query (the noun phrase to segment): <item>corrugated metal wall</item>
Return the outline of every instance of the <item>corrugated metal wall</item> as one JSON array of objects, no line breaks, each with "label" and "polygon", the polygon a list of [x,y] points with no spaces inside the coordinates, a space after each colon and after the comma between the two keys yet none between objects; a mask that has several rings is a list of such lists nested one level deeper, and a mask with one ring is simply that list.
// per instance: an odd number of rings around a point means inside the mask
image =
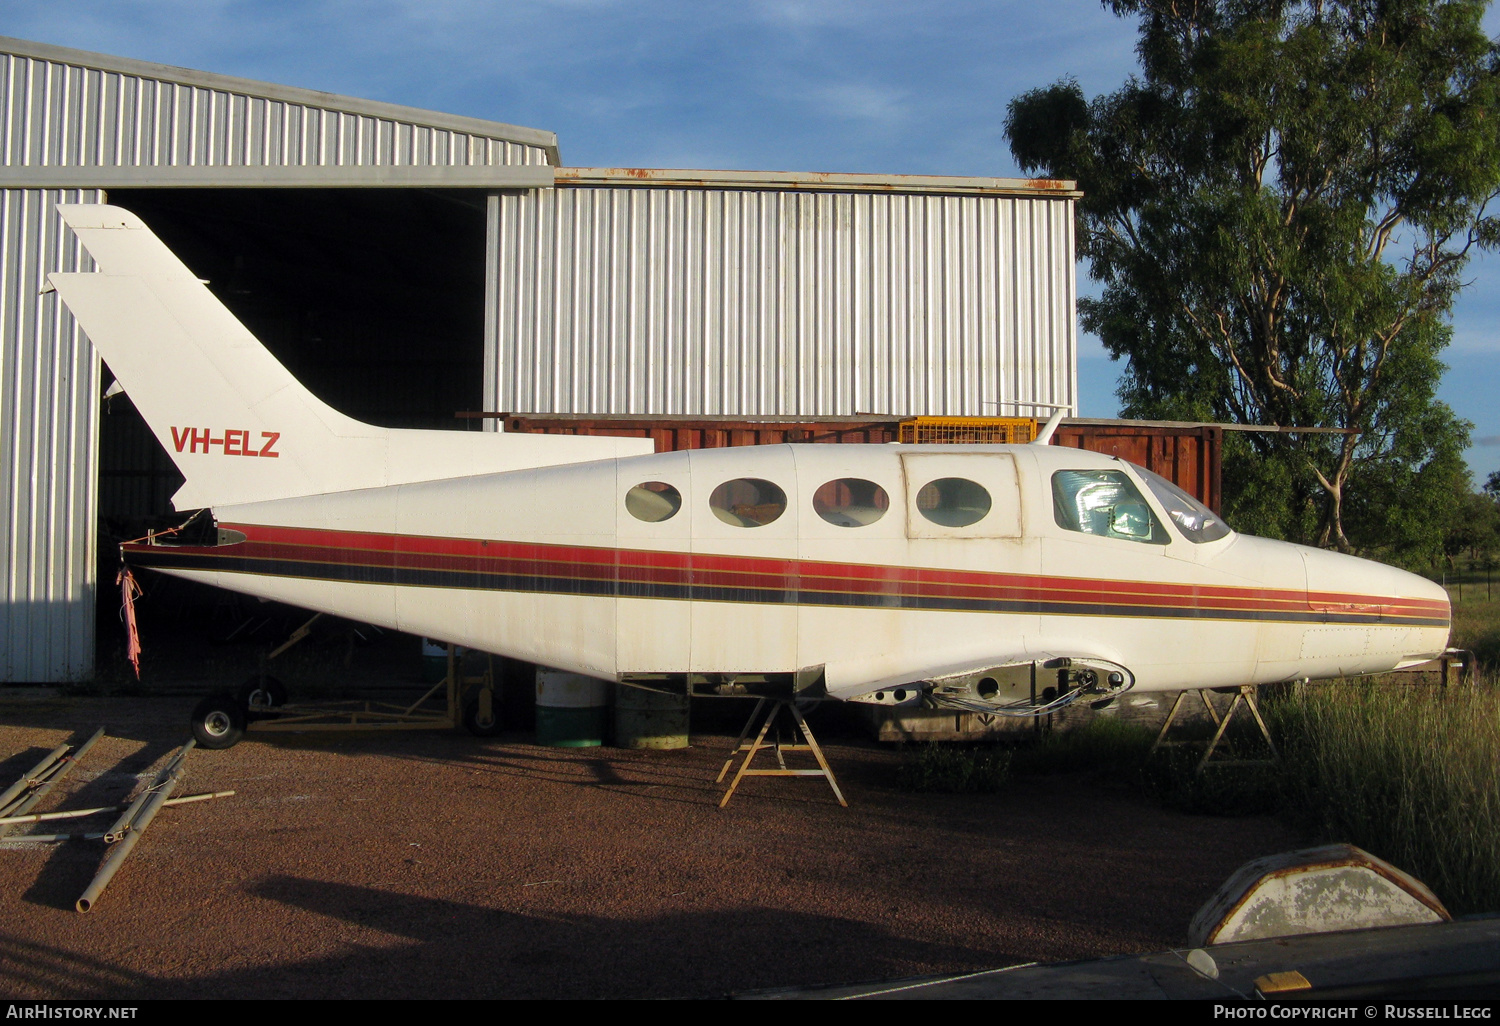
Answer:
[{"label": "corrugated metal wall", "polygon": [[382,118],[230,90],[157,79],[14,54],[0,53],[0,108],[5,115],[0,127],[0,152],[6,165],[96,166],[271,165],[491,165],[548,163],[543,148],[395,119]]},{"label": "corrugated metal wall", "polygon": [[56,202],[98,202],[100,193],[5,189],[0,194],[0,395],[0,596],[0,681],[46,681],[75,679],[88,675],[93,667],[96,582],[94,533],[97,504],[97,425],[100,384],[99,361],[55,294],[38,295],[50,270],[91,270],[91,260],[80,266],[80,246],[55,215]]},{"label": "corrugated metal wall", "polygon": [[989,195],[620,185],[601,187],[570,186],[490,198],[491,299],[486,404],[491,411],[526,412],[771,416],[1012,413],[993,402],[1015,398],[1070,404],[1076,392],[1072,204],[1064,199]]},{"label": "corrugated metal wall", "polygon": [[[46,272],[76,268],[79,249],[52,209],[59,201],[103,201],[102,192],[0,191],[0,455],[0,681],[64,681],[91,676],[94,658],[95,554],[100,376],[98,360],[55,295],[38,297]],[[258,97],[237,79],[215,89],[215,76],[183,71],[184,82],[120,69],[146,65],[110,58],[91,68],[84,56],[37,44],[28,52],[0,54],[0,162],[8,166],[546,164],[545,148],[443,127],[318,104],[311,93],[277,87]]]}]

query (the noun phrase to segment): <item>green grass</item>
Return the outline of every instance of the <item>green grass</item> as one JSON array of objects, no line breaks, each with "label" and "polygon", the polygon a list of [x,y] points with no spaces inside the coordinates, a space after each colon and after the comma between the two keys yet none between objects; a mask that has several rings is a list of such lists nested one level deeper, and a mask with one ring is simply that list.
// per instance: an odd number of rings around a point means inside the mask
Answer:
[{"label": "green grass", "polygon": [[904,789],[922,792],[954,793],[992,793],[1000,790],[1009,777],[1010,751],[998,745],[954,745],[939,743],[928,743],[916,746],[898,768],[897,784]]},{"label": "green grass", "polygon": [[[1097,783],[1121,785],[1140,791],[1167,807],[1197,814],[1230,816],[1257,815],[1275,812],[1279,805],[1274,767],[1212,765],[1202,773],[1195,771],[1203,753],[1201,745],[1165,747],[1150,755],[1158,729],[1112,717],[1098,717],[1074,730],[1051,732],[1018,747],[1012,756],[1012,771],[1018,775],[1043,775],[1061,773],[1086,773]],[[1253,728],[1240,723],[1220,745],[1222,756],[1259,757],[1269,753]],[[1199,740],[1205,745],[1212,732],[1205,723]]]},{"label": "green grass", "polygon": [[1049,732],[1016,748],[1012,763],[1013,769],[1020,774],[1038,775],[1084,771],[1110,777],[1135,779],[1155,738],[1155,731],[1139,724],[1128,723],[1113,717],[1096,717],[1077,730]]},{"label": "green grass", "polygon": [[1487,584],[1484,571],[1449,576],[1447,581],[1453,617],[1452,646],[1471,650],[1483,666],[1493,669],[1500,668],[1500,571],[1490,575],[1493,579]]}]

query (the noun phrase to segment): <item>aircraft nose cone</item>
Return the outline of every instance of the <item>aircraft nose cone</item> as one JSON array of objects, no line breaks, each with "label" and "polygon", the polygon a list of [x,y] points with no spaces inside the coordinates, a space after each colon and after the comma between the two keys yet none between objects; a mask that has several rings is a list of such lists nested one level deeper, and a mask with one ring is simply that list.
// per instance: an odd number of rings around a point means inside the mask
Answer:
[{"label": "aircraft nose cone", "polygon": [[1310,601],[1342,599],[1349,603],[1357,603],[1361,598],[1373,605],[1385,600],[1400,604],[1417,604],[1440,609],[1446,618],[1449,608],[1448,595],[1442,586],[1418,575],[1375,561],[1319,549],[1303,548],[1303,556],[1307,573],[1307,583]]},{"label": "aircraft nose cone", "polygon": [[1400,593],[1407,597],[1418,598],[1441,604],[1445,610],[1451,611],[1450,596],[1442,585],[1417,575],[1401,571],[1397,571],[1401,576],[1401,583],[1408,591]]},{"label": "aircraft nose cone", "polygon": [[1349,648],[1357,631],[1364,640],[1352,646],[1364,650],[1357,663],[1340,664],[1340,672],[1379,672],[1418,664],[1439,656],[1448,646],[1452,610],[1445,588],[1423,577],[1381,563],[1322,550],[1303,549],[1307,570],[1309,607],[1329,626],[1310,630],[1304,643],[1304,655],[1317,654],[1319,645]]}]

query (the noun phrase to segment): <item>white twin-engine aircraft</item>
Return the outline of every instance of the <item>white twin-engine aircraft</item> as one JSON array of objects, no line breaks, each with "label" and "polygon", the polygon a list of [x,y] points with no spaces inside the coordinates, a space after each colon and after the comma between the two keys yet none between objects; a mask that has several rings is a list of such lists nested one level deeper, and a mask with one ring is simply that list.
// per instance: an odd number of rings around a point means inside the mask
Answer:
[{"label": "white twin-engine aircraft", "polygon": [[107,204],[58,207],[96,263],[97,273],[53,273],[49,279],[186,478],[176,509],[208,509],[218,529],[199,543],[124,545],[128,564],[606,680],[690,693],[817,697],[1036,716],[1074,701],[1105,702],[1128,690],[1165,691],[1388,671],[1438,657],[1447,645],[1451,609],[1444,589],[1422,578],[1372,561],[1234,533],[1211,511],[1165,479],[1113,457],[1045,444],[1015,445],[771,445],[654,454],[648,439],[378,429],[342,416],[311,395],[132,213]]}]

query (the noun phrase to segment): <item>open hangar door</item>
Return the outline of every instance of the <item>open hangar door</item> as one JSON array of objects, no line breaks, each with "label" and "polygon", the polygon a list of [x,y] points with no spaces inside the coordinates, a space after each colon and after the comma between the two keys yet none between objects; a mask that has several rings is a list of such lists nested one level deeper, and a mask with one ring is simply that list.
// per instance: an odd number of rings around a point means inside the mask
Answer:
[{"label": "open hangar door", "polygon": [[[479,422],[454,418],[455,411],[478,409],[482,405],[485,277],[485,192],[414,189],[221,189],[111,189],[107,201],[135,212],[311,392],[349,416],[385,427],[478,430]],[[98,661],[101,678],[128,676],[116,581],[119,542],[180,523],[169,502],[183,479],[124,394],[106,399],[100,432]],[[307,614],[160,575],[148,575],[137,611],[146,652],[142,669],[158,680],[211,670],[216,683],[232,684],[267,643],[279,643]],[[348,667],[354,655],[353,639],[337,661]]]}]

